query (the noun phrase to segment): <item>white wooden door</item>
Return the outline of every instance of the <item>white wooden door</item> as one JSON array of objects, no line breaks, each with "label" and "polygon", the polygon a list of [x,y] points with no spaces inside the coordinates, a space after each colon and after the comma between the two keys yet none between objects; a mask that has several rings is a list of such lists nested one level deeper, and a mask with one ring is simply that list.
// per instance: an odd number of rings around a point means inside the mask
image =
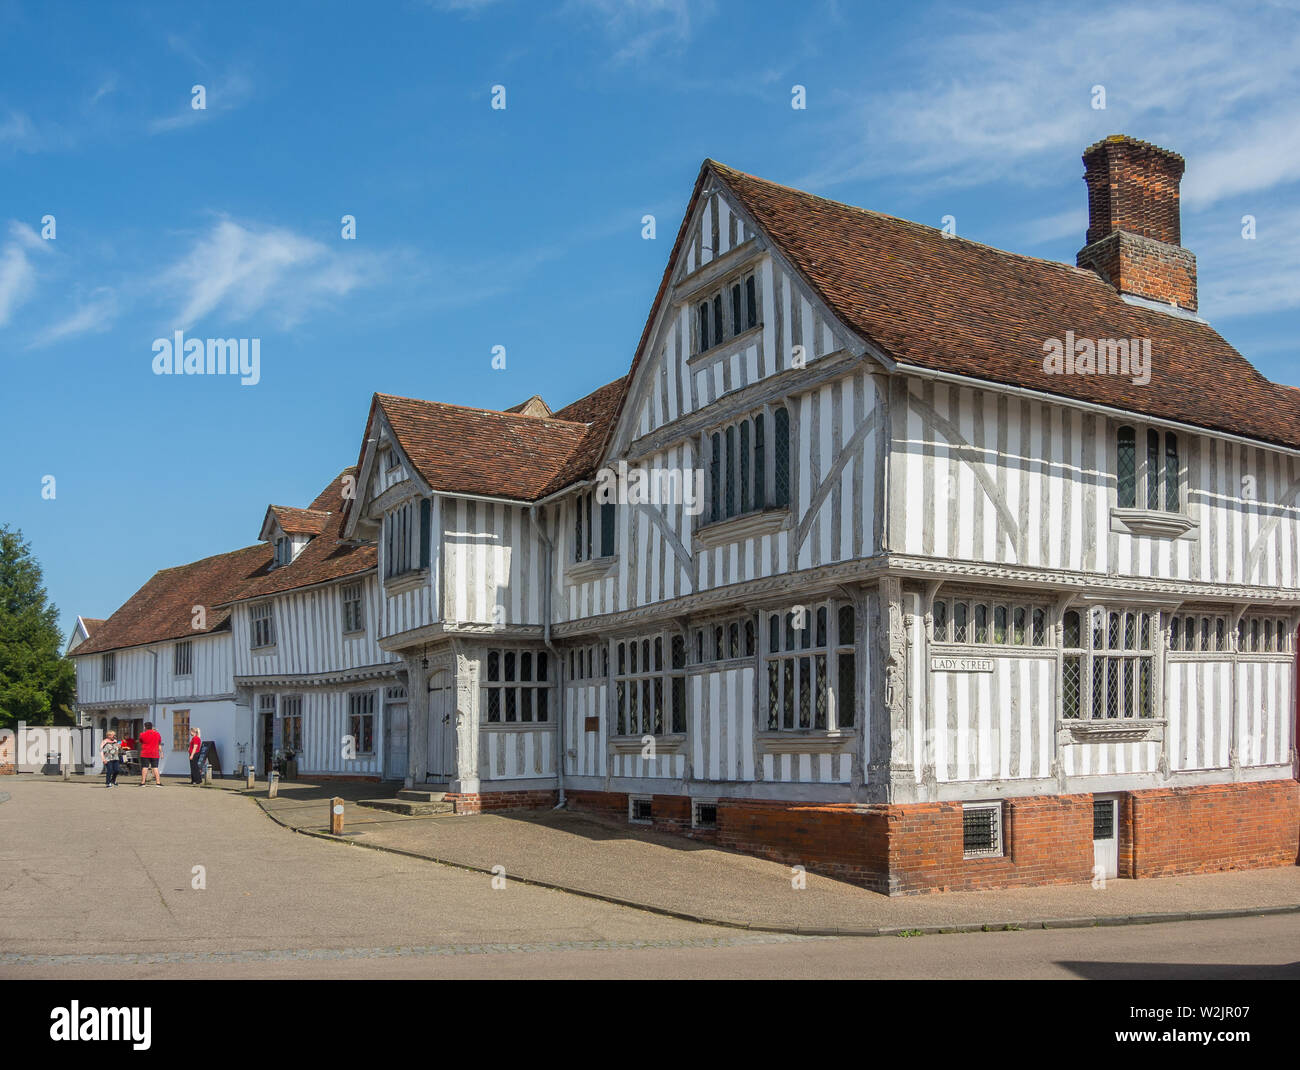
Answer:
[{"label": "white wooden door", "polygon": [[451,701],[451,689],[444,687],[436,687],[429,692],[427,744],[427,780],[439,782],[449,780],[454,776],[454,745],[453,740],[454,728]]},{"label": "white wooden door", "polygon": [[1094,879],[1111,880],[1117,878],[1118,860],[1118,823],[1117,800],[1113,798],[1098,798],[1093,799],[1094,853]]},{"label": "white wooden door", "polygon": [[386,702],[384,710],[385,722],[385,749],[384,778],[388,780],[404,780],[408,774],[408,706],[406,702]]}]

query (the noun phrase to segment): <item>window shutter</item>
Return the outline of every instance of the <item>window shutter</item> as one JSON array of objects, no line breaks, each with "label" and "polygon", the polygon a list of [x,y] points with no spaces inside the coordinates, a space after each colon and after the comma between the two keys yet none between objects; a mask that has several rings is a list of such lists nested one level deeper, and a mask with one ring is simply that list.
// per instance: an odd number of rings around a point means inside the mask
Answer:
[{"label": "window shutter", "polygon": [[602,503],[600,507],[601,533],[601,556],[609,556],[614,553],[615,537],[615,508],[613,503]]},{"label": "window shutter", "polygon": [[427,498],[420,501],[420,527],[419,564],[422,569],[430,565],[431,541],[431,502]]}]

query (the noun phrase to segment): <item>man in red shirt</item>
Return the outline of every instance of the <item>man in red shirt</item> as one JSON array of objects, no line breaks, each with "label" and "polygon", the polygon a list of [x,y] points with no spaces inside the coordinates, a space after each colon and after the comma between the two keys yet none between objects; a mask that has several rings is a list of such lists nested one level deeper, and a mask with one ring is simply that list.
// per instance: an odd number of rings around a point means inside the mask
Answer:
[{"label": "man in red shirt", "polygon": [[141,773],[141,787],[147,783],[147,770],[153,770],[155,784],[161,785],[159,766],[159,762],[161,754],[162,735],[153,728],[152,722],[146,721],[138,741],[140,753]]},{"label": "man in red shirt", "polygon": [[201,760],[202,742],[199,727],[193,727],[188,750],[190,763],[191,783],[197,785],[202,783],[201,766]]}]

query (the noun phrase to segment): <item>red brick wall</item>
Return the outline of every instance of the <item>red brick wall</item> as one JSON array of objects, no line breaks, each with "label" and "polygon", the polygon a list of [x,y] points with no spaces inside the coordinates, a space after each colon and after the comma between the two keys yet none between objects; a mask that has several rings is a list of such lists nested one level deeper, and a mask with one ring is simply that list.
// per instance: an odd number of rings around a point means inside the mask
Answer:
[{"label": "red brick wall", "polygon": [[[717,831],[690,830],[690,801],[684,796],[653,795],[654,825],[658,830],[683,833],[731,849],[892,894],[1089,883],[1093,876],[1093,797],[1088,794],[1003,799],[1003,856],[965,859],[963,849],[963,808],[961,802],[856,806],[849,804],[820,805],[744,799],[719,799]],[[1119,877],[1145,877],[1294,864],[1300,852],[1300,785],[1291,781],[1139,791],[1119,795]],[[628,795],[624,793],[568,791],[569,806],[626,821]]]},{"label": "red brick wall", "polygon": [[473,814],[485,812],[515,809],[543,809],[552,808],[558,804],[558,791],[552,790],[527,790],[479,793],[446,793],[445,800],[452,802],[455,814]]},{"label": "red brick wall", "polygon": [[1138,878],[1289,865],[1295,864],[1300,850],[1300,784],[1293,780],[1148,790],[1132,793],[1132,874]]},{"label": "red brick wall", "polygon": [[1090,882],[1093,864],[1091,795],[1021,797],[1002,801],[1003,856],[964,859],[962,803],[958,802],[903,805],[889,808],[890,867],[894,890],[900,893],[980,889]]},{"label": "red brick wall", "polygon": [[803,805],[757,800],[721,800],[718,805],[717,845],[791,865],[803,865],[807,871],[841,879],[881,891],[889,891],[887,864],[887,807],[840,805]]}]

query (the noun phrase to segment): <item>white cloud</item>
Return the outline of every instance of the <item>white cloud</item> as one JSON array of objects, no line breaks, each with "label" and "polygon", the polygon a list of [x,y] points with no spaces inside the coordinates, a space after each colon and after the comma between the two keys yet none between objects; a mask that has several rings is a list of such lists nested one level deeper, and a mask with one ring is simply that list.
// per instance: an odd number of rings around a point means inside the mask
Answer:
[{"label": "white cloud", "polygon": [[[1008,181],[1028,185],[1057,180],[1062,160],[1107,134],[1123,132],[1176,149],[1191,161],[1185,186],[1190,201],[1200,206],[1235,192],[1263,189],[1300,178],[1300,20],[1276,6],[1260,5],[1247,11],[1214,5],[1167,4],[1140,9],[1126,3],[1074,12],[1055,6],[1000,11],[995,18],[960,14],[934,23],[915,56],[905,56],[915,87],[869,90],[837,124],[838,142],[844,146],[805,181],[822,186],[870,176],[899,175],[938,187]],[[1106,110],[1091,108],[1092,86],[1106,87]]]},{"label": "white cloud", "polygon": [[118,314],[117,293],[111,287],[100,287],[93,291],[89,296],[69,317],[40,333],[32,344],[37,347],[49,345],[69,337],[87,333],[101,333],[109,329]]},{"label": "white cloud", "polygon": [[212,80],[197,79],[193,84],[203,84],[205,91],[205,109],[196,109],[191,106],[193,98],[187,86],[182,108],[175,114],[151,120],[148,124],[148,131],[152,134],[169,132],[189,127],[203,121],[212,114],[235,110],[245,105],[253,97],[253,83],[247,76],[239,72],[232,72]]},{"label": "white cloud", "polygon": [[256,314],[266,313],[286,328],[298,322],[311,310],[376,280],[382,269],[379,259],[370,254],[335,249],[282,227],[253,226],[223,219],[195,243],[187,254],[163,272],[157,283],[182,301],[175,319],[177,327],[186,328],[215,312],[243,321]]},{"label": "white cloud", "polygon": [[6,325],[15,311],[31,297],[36,287],[36,270],[28,254],[35,250],[43,250],[44,243],[30,227],[14,221],[10,226],[10,239],[0,251],[0,326]]},{"label": "white cloud", "polygon": [[1241,316],[1259,315],[1300,308],[1300,287],[1296,283],[1296,267],[1300,262],[1300,209],[1275,213],[1263,212],[1256,218],[1256,239],[1243,239],[1236,221],[1195,242],[1198,264],[1198,286],[1200,293],[1200,313],[1212,323]]},{"label": "white cloud", "polygon": [[713,5],[699,0],[692,4],[689,0],[569,0],[562,12],[597,24],[611,41],[612,53],[609,60],[614,64],[636,63],[681,51],[691,40],[694,28],[693,18],[698,21],[712,14]]}]

